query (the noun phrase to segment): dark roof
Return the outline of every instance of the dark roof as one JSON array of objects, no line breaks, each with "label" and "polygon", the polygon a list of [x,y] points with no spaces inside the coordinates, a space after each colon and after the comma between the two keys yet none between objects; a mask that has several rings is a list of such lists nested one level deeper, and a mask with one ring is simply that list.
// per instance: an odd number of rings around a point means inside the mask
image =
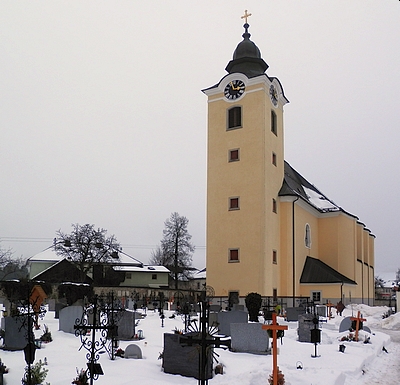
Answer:
[{"label": "dark roof", "polygon": [[249,78],[261,75],[268,69],[268,64],[262,59],[260,50],[255,43],[250,40],[250,33],[248,32],[249,24],[244,24],[245,32],[242,36],[243,37],[243,41],[239,43],[235,50],[233,55],[233,59],[227,64],[226,71],[229,73],[236,73],[236,72],[245,74]]},{"label": "dark roof", "polygon": [[[35,276],[34,279],[37,280],[41,280],[53,284],[65,282],[81,282],[81,273],[74,263],[71,262],[66,259],[62,259],[62,260],[56,263]],[[93,281],[89,276],[85,276],[85,283],[92,283]]]},{"label": "dark roof", "polygon": [[319,211],[323,213],[326,212],[334,212],[341,211],[357,219],[357,217],[347,212],[335,203],[325,195],[317,188],[308,181],[285,161],[284,164],[284,179],[280,190],[278,194],[280,196],[296,196],[302,199]]},{"label": "dark roof", "polygon": [[348,284],[357,285],[357,283],[337,271],[325,263],[318,259],[307,256],[304,266],[300,281],[301,284],[311,284],[334,283],[341,283]]}]

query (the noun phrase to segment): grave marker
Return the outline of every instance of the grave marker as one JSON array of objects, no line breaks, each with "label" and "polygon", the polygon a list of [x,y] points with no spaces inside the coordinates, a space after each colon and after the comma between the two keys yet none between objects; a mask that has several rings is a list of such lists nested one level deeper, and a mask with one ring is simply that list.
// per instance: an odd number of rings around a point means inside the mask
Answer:
[{"label": "grave marker", "polygon": [[366,321],[366,319],[361,317],[361,314],[359,310],[357,316],[358,317],[350,317],[351,321],[355,321],[356,322],[355,335],[355,341],[358,342],[358,335],[359,329],[362,329],[362,322]]},{"label": "grave marker", "polygon": [[277,365],[277,331],[280,330],[287,330],[288,326],[283,325],[279,325],[276,321],[276,313],[272,313],[272,324],[268,325],[263,325],[262,328],[264,330],[272,330],[272,335],[273,341],[272,345],[273,353],[273,385],[278,385],[278,373],[279,369]]}]

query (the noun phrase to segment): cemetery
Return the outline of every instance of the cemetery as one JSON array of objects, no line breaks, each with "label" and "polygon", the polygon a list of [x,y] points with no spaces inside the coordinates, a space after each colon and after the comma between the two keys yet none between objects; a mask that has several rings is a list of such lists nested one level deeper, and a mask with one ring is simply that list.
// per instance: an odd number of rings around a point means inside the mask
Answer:
[{"label": "cemetery", "polygon": [[119,299],[113,292],[70,300],[56,310],[56,303],[49,304],[44,289],[31,285],[28,299],[15,302],[15,287],[8,291],[9,297],[2,300],[0,368],[0,384],[46,385],[77,384],[130,384],[133,377],[139,384],[212,384],[251,384],[255,376],[261,376],[260,383],[308,385],[311,377],[322,378],[316,372],[323,364],[329,376],[323,380],[325,385],[344,384],[346,376],[361,376],[368,371],[369,362],[390,345],[390,338],[386,334],[373,330],[383,321],[397,316],[383,317],[386,308],[372,308],[365,305],[348,305],[341,316],[332,311],[330,304],[283,309],[280,315],[258,309],[257,322],[250,321],[249,310],[246,306],[236,306],[229,310],[210,304],[211,300],[204,295],[191,302],[181,302],[179,306],[167,306],[161,297],[153,301],[150,309],[146,306],[137,307]]}]

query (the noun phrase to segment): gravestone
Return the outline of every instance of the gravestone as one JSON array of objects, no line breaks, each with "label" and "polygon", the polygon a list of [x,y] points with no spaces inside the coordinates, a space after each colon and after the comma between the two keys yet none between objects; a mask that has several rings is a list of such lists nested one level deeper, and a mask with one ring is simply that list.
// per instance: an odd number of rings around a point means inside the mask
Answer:
[{"label": "gravestone", "polygon": [[130,359],[128,358],[135,359],[142,359],[142,352],[139,346],[135,344],[131,344],[127,346],[124,353],[124,358]]},{"label": "gravestone", "polygon": [[262,323],[233,323],[230,325],[231,337],[231,350],[235,352],[243,352],[257,354],[270,354],[268,333],[262,329]]},{"label": "gravestone", "polygon": [[221,312],[217,313],[218,315],[217,319],[219,331],[222,334],[229,336],[231,335],[230,325],[233,323],[248,323],[248,313],[244,311],[223,311],[225,312]]},{"label": "gravestone", "polygon": [[341,322],[339,328],[339,332],[349,331],[349,328],[350,330],[352,323],[350,315],[349,317],[345,317]]},{"label": "gravestone", "polygon": [[75,330],[74,328],[76,320],[82,318],[83,311],[83,307],[81,306],[77,306],[71,305],[73,306],[68,306],[60,310],[59,315],[59,330],[68,333],[75,334]]},{"label": "gravestone", "polygon": [[48,299],[48,310],[51,311],[55,311],[56,300],[54,299]]},{"label": "gravestone", "polygon": [[218,313],[211,313],[210,311],[209,316],[209,324],[211,325],[213,325],[217,326],[218,324]]},{"label": "gravestone", "polygon": [[245,306],[240,304],[234,304],[232,309],[235,311],[245,311]]},{"label": "gravestone", "polygon": [[298,320],[299,315],[304,314],[305,314],[305,308],[303,307],[288,307],[286,310],[286,320],[289,322],[297,322]]},{"label": "gravestone", "polygon": [[59,302],[55,303],[55,317],[53,318],[58,319],[59,319],[59,314],[61,309],[65,308],[67,305],[67,304],[62,302]]},{"label": "gravestone", "polygon": [[13,317],[4,317],[2,320],[1,327],[5,330],[4,341],[4,345],[3,350],[23,350],[27,344],[27,331],[26,327],[23,327],[23,321],[21,318]]},{"label": "gravestone", "polygon": [[216,304],[211,304],[209,309],[210,313],[213,312],[220,312],[221,310],[221,306]]},{"label": "gravestone", "polygon": [[314,329],[314,325],[312,321],[314,317],[314,315],[309,313],[305,314],[301,314],[299,315],[298,324],[298,341],[301,342],[307,342],[312,343],[311,333],[311,329]]},{"label": "gravestone", "polygon": [[118,328],[117,331],[117,335],[118,339],[123,340],[130,340],[134,339],[135,331],[135,327],[138,322],[142,318],[140,313],[136,312],[128,311],[123,311],[121,317],[117,323]]},{"label": "gravestone", "polygon": [[328,315],[327,311],[328,311],[326,306],[324,305],[316,305],[315,310],[316,310],[316,314],[321,317],[327,317]]},{"label": "gravestone", "polygon": [[[178,374],[187,377],[191,377],[199,379],[200,346],[196,344],[190,346],[180,342],[180,339],[191,334],[182,335],[178,334],[164,333],[164,342],[163,361],[162,366],[165,373]],[[208,355],[209,359],[207,364],[206,379],[212,378],[212,353],[213,349],[212,348],[211,354]]]}]

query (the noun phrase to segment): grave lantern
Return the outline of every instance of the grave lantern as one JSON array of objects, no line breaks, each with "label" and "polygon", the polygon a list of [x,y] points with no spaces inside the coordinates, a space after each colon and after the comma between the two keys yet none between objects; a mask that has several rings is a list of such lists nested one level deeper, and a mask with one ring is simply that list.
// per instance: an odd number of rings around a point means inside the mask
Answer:
[{"label": "grave lantern", "polygon": [[321,330],[319,329],[312,329],[311,332],[311,343],[315,343],[314,344],[322,342],[321,341]]},{"label": "grave lantern", "polygon": [[36,347],[34,343],[32,342],[30,342],[25,346],[24,351],[25,360],[28,365],[33,364],[33,363],[35,359],[35,355]]}]

